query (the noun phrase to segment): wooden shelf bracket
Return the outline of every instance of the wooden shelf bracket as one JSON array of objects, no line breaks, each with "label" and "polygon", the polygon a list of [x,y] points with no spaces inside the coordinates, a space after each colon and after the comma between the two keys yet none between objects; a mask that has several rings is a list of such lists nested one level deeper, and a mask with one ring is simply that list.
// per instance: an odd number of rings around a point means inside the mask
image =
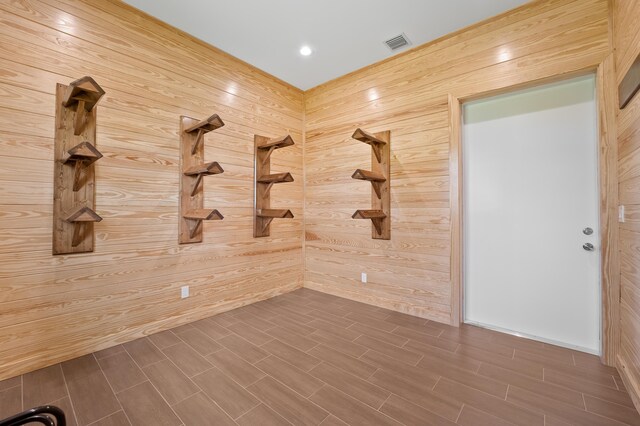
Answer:
[{"label": "wooden shelf bracket", "polygon": [[291,211],[286,209],[273,209],[269,206],[271,202],[270,191],[273,185],[277,183],[285,183],[294,181],[293,177],[289,172],[270,174],[270,159],[274,150],[294,145],[293,139],[288,135],[278,138],[270,139],[264,136],[254,135],[254,153],[255,157],[254,166],[254,187],[255,191],[254,206],[254,237],[265,237],[270,235],[270,225],[274,218],[292,218],[294,217]]},{"label": "wooden shelf bracket", "polygon": [[54,152],[54,194],[52,254],[64,254],[92,252],[94,248],[93,223],[103,220],[95,211],[95,162],[103,156],[96,147],[96,105],[105,93],[92,77],[85,76],[67,85],[58,84],[56,88],[56,106]]},{"label": "wooden shelf bracket", "polygon": [[216,209],[204,209],[204,186],[202,182],[204,176],[220,174],[225,172],[218,162],[204,162],[204,134],[222,127],[224,123],[216,113],[206,119],[199,121],[191,117],[181,116],[180,129],[180,168],[181,172],[180,179],[180,208],[179,231],[179,244],[203,242],[203,221],[210,220],[223,220],[223,215]]},{"label": "wooden shelf bracket", "polygon": [[352,178],[360,180],[369,181],[372,187],[371,206],[371,210],[357,210],[352,216],[353,219],[367,219],[372,221],[372,238],[389,240],[391,238],[390,177],[390,131],[387,131],[371,134],[359,128],[353,133],[352,138],[368,144],[371,146],[372,155],[371,159],[372,167],[372,171],[358,169],[353,173]]}]

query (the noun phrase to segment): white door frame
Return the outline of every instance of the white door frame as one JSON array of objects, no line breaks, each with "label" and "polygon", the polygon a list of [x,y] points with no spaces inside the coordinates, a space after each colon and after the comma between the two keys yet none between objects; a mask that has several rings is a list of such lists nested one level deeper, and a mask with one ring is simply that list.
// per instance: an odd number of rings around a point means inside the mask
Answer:
[{"label": "white door frame", "polygon": [[462,104],[467,101],[493,96],[498,94],[567,79],[590,73],[596,73],[596,98],[598,117],[598,164],[600,219],[601,293],[602,306],[601,313],[601,361],[608,365],[614,365],[619,344],[619,306],[620,288],[619,277],[617,223],[617,141],[615,131],[615,117],[617,106],[615,98],[616,82],[612,55],[608,55],[606,59],[595,68],[586,69],[576,73],[551,77],[543,80],[533,81],[488,92],[461,97],[449,93],[450,151],[449,169],[450,189],[451,244],[451,312],[450,323],[455,326],[461,326],[463,313],[463,276],[462,205],[463,201],[462,180]]}]

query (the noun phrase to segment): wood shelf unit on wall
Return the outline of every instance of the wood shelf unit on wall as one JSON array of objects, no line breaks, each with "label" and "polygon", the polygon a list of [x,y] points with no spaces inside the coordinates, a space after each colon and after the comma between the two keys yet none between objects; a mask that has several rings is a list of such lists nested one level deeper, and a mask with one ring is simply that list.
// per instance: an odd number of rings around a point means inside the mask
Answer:
[{"label": "wood shelf unit on wall", "polygon": [[91,77],[86,76],[72,82],[70,85],[56,84],[56,100],[54,150],[54,195],[52,251],[54,255],[90,252],[94,249],[93,223],[103,220],[95,211],[95,172],[94,163],[103,156],[96,147],[96,104],[106,92]]},{"label": "wood shelf unit on wall", "polygon": [[289,172],[270,174],[270,159],[274,150],[294,145],[293,139],[288,135],[278,138],[270,139],[264,136],[254,135],[254,186],[255,190],[254,207],[254,237],[265,237],[270,235],[270,225],[274,218],[292,218],[294,217],[291,211],[287,209],[271,209],[270,205],[271,203],[270,190],[274,184],[279,183],[293,182],[294,180]]},{"label": "wood shelf unit on wall", "polygon": [[204,163],[204,135],[225,125],[219,115],[215,114],[202,121],[189,117],[181,116],[180,136],[180,209],[179,232],[179,244],[203,242],[203,220],[222,220],[223,216],[217,209],[204,209],[204,185],[202,181],[204,176],[220,174],[225,172],[217,162]]},{"label": "wood shelf unit on wall", "polygon": [[389,240],[391,235],[390,180],[390,131],[385,131],[373,134],[368,133],[358,128],[352,136],[352,138],[365,143],[371,146],[372,153],[371,157],[372,167],[372,171],[357,169],[353,174],[351,178],[361,180],[368,181],[372,184],[371,206],[371,210],[357,210],[352,216],[353,219],[368,219],[372,221],[372,238]]}]

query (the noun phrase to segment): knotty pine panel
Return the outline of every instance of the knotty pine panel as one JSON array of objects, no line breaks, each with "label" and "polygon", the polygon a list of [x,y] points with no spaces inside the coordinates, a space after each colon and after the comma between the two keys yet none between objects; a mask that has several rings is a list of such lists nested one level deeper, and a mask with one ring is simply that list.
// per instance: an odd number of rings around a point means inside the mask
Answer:
[{"label": "knotty pine panel", "polygon": [[[25,372],[295,289],[303,284],[303,92],[118,1],[55,0],[17,0],[0,4],[0,225],[0,380]],[[96,209],[104,219],[95,229],[95,252],[78,255],[51,256],[54,113],[55,83],[65,83],[89,74],[107,91],[98,108],[97,145],[104,156],[96,167]],[[204,118],[217,112],[227,125],[205,137],[205,159],[219,162],[226,172],[215,179],[204,179],[206,207],[219,208],[226,220],[205,224],[203,244],[178,246],[179,115]],[[253,190],[253,134],[275,136],[290,133],[298,144],[273,156],[274,169],[290,170],[296,180],[287,190],[273,189],[274,204],[293,209],[296,219],[274,223],[271,238],[256,240],[252,236]],[[191,297],[181,300],[180,286],[190,285]]]},{"label": "knotty pine panel", "polygon": [[[448,101],[450,95],[459,98],[473,98],[551,80],[594,71],[610,52],[608,33],[608,2],[604,0],[535,1],[507,13],[314,88],[305,92],[305,286],[352,299],[446,323],[452,323],[451,238],[449,170],[450,135]],[[371,132],[391,130],[391,163],[392,237],[390,241],[370,240],[370,223],[349,219],[352,212],[369,204],[370,187],[349,177],[357,167],[367,168],[370,152],[349,137],[357,126]],[[368,284],[360,283],[360,272],[368,272]]]},{"label": "knotty pine panel", "polygon": [[[620,327],[621,339],[617,365],[635,404],[640,410],[640,292],[638,271],[640,262],[640,95],[636,94],[632,101],[622,110],[618,110],[617,119],[619,187],[619,203],[625,206],[625,222],[619,224],[621,286],[620,305]],[[614,55],[618,83],[622,80],[635,59],[640,53],[640,2],[633,0],[613,0],[612,6]]]}]

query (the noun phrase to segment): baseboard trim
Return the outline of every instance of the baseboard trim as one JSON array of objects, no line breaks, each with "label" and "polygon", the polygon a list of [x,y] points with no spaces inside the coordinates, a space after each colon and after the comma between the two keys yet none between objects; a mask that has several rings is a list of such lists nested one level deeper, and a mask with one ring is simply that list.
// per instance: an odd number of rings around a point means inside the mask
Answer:
[{"label": "baseboard trim", "polygon": [[637,411],[640,412],[640,384],[634,377],[627,364],[620,353],[616,358],[616,367],[631,398]]}]

